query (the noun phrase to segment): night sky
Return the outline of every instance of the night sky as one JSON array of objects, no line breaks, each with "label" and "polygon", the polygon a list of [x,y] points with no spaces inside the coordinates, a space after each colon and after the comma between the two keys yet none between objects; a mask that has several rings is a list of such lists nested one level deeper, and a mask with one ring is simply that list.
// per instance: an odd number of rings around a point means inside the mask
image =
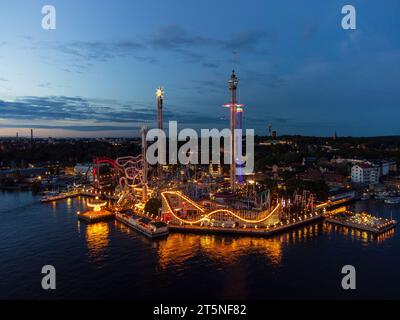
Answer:
[{"label": "night sky", "polygon": [[[177,120],[182,128],[228,128],[228,111],[221,106],[229,100],[227,81],[234,65],[240,81],[240,100],[245,106],[244,123],[247,128],[254,128],[258,134],[266,135],[269,122],[281,134],[332,136],[335,131],[341,136],[400,135],[400,0],[329,1],[321,0],[264,0],[260,1],[212,0],[121,0],[117,1],[95,0],[48,0],[44,1],[0,0],[0,136],[28,135],[33,127],[37,136],[135,136],[144,122],[155,127],[155,89],[161,84],[166,90],[165,108],[166,119]],[[41,8],[47,4],[55,5],[57,12],[57,30],[43,30],[41,26]],[[353,4],[357,11],[357,30],[343,30],[341,9],[344,4]]]}]

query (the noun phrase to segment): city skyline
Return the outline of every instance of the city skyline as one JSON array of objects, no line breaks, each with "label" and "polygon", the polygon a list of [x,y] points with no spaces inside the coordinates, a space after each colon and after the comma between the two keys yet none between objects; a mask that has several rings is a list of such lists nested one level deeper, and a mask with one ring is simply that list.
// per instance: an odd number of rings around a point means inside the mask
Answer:
[{"label": "city skyline", "polygon": [[45,31],[41,27],[43,1],[9,1],[0,3],[0,10],[7,13],[0,22],[0,28],[4,31],[0,40],[0,136],[30,136],[30,129],[34,128],[36,136],[69,137],[119,137],[138,136],[143,122],[155,127],[156,109],[155,90],[160,85],[165,88],[165,120],[177,120],[182,127],[199,128],[226,128],[230,117],[222,107],[229,94],[227,84],[232,68],[236,68],[240,83],[239,99],[245,104],[244,127],[256,129],[256,134],[267,135],[269,122],[281,134],[332,136],[335,131],[342,136],[400,135],[397,120],[400,97],[396,86],[400,79],[400,41],[396,35],[400,23],[396,14],[400,6],[396,1],[388,1],[378,6],[357,0],[352,3],[357,8],[357,30],[342,30],[341,25],[343,1],[327,4],[320,1],[308,1],[308,6],[286,1],[253,1],[252,7],[237,1],[202,2],[201,7],[194,1],[185,2],[153,3],[117,1],[112,4],[92,1],[51,1],[57,10],[57,29]]}]

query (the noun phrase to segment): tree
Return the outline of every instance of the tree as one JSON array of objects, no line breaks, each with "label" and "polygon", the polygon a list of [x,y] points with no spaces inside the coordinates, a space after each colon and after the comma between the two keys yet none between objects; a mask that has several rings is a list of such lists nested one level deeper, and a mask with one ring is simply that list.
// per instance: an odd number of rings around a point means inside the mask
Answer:
[{"label": "tree", "polygon": [[144,211],[147,213],[155,215],[158,215],[159,211],[160,207],[161,209],[162,204],[160,200],[156,198],[152,198],[148,200],[145,206]]},{"label": "tree", "polygon": [[32,184],[32,193],[34,194],[38,194],[40,192],[41,188],[41,182],[39,181],[34,181]]}]

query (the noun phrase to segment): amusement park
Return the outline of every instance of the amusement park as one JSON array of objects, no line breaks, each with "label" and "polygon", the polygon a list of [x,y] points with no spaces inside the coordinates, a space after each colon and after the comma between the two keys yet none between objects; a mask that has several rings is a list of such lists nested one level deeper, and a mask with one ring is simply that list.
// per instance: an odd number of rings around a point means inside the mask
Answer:
[{"label": "amusement park", "polygon": [[[400,18],[400,0],[379,1],[307,1],[182,1],[99,1],[91,0],[15,1],[0,0],[2,33],[0,39],[0,271],[0,301],[77,301],[86,312],[111,310],[158,319],[184,319],[226,316],[241,319],[265,314],[297,301],[307,314],[312,310],[306,300],[352,301],[382,299],[400,299],[400,235],[397,228],[400,217],[400,112]],[[343,308],[333,308],[343,316]],[[99,309],[91,303],[100,300]]]},{"label": "amusement park", "polygon": [[[244,169],[249,158],[249,151],[246,146],[246,157],[242,153],[242,137],[237,138],[237,130],[241,134],[245,106],[238,101],[237,92],[239,81],[233,69],[228,82],[230,94],[230,102],[222,107],[228,108],[230,116],[228,143],[228,148],[218,148],[218,157],[230,160],[223,163],[213,155],[212,159],[207,159],[208,164],[188,163],[149,163],[149,146],[156,149],[158,157],[166,146],[161,146],[160,137],[153,141],[149,141],[149,129],[143,125],[141,132],[141,154],[134,156],[125,156],[114,159],[106,157],[95,157],[86,174],[88,183],[84,187],[76,188],[68,194],[47,197],[41,202],[49,202],[76,196],[88,196],[95,199],[88,203],[92,210],[78,214],[79,219],[89,223],[93,223],[114,218],[132,228],[152,238],[167,235],[169,231],[181,232],[225,233],[261,236],[267,236],[322,219],[333,212],[331,209],[343,204],[347,199],[330,200],[326,202],[318,202],[316,195],[307,190],[296,190],[293,195],[283,196],[273,192],[258,182],[254,173]],[[164,131],[164,104],[165,90],[160,87],[156,89],[157,125],[156,130]],[[197,148],[187,148],[185,153],[191,155],[199,153]],[[394,227],[396,221],[386,221],[388,229]],[[353,223],[351,227],[363,229],[363,223],[358,225]]]}]

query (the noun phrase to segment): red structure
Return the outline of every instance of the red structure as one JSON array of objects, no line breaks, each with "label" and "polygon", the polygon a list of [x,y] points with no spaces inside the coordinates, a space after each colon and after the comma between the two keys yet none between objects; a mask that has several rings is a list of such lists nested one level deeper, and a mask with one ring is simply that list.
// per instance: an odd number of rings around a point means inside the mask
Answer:
[{"label": "red structure", "polygon": [[97,186],[99,187],[100,181],[100,165],[105,163],[110,165],[114,168],[115,172],[115,174],[118,174],[119,167],[116,161],[110,158],[105,158],[107,157],[99,158],[97,157],[93,159],[93,179],[97,182]]}]

